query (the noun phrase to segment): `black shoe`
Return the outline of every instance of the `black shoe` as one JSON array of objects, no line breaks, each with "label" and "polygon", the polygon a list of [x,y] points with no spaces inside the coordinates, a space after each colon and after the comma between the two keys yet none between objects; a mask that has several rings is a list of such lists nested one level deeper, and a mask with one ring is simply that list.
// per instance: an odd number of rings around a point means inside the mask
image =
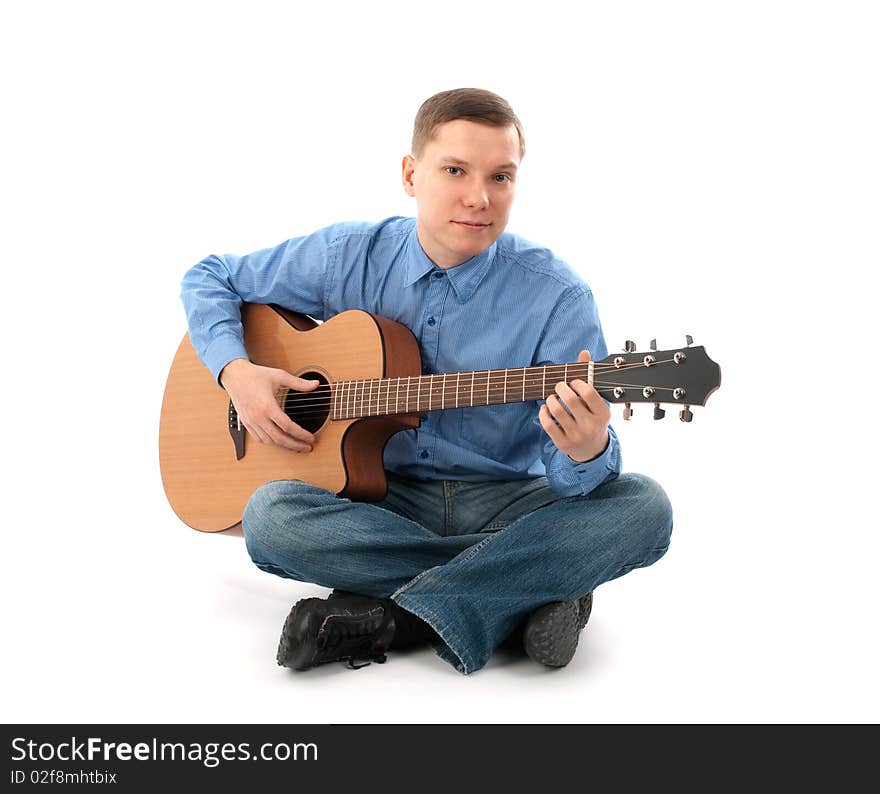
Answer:
[{"label": "black shoe", "polygon": [[580,631],[584,628],[590,617],[592,606],[592,591],[576,601],[553,602],[537,609],[528,619],[523,634],[523,645],[528,656],[535,661],[550,667],[562,667],[568,664],[573,657],[577,647]]},{"label": "black shoe", "polygon": [[277,653],[277,664],[297,670],[304,670],[317,665],[335,661],[348,661],[351,668],[363,667],[373,661],[380,663],[386,661],[385,652],[389,647],[395,632],[394,618],[383,601],[359,596],[341,596],[331,599],[308,598],[299,601],[291,610],[283,628]]},{"label": "black shoe", "polygon": [[[395,650],[410,648],[425,644],[439,637],[430,625],[415,615],[400,607],[390,599],[380,599],[381,602],[394,621],[395,629],[389,648]],[[351,597],[362,598],[368,598],[351,592],[338,589],[334,589],[328,596],[328,600]]]}]

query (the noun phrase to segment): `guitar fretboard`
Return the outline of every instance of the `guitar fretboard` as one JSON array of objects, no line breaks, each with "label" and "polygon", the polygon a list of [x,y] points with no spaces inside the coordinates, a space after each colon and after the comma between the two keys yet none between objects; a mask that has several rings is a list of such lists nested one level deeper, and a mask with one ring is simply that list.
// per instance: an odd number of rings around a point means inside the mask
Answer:
[{"label": "guitar fretboard", "polygon": [[496,404],[524,402],[541,400],[553,393],[556,382],[579,378],[593,384],[593,362],[494,370],[488,370],[381,379],[342,381],[331,383],[331,418],[339,420],[398,414],[421,414],[429,411]]}]

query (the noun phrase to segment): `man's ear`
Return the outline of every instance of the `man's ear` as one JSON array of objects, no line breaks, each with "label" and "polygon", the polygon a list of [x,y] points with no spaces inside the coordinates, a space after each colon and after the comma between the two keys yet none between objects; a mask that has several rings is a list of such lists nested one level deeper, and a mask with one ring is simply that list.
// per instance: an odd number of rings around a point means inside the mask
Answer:
[{"label": "man's ear", "polygon": [[411,197],[415,197],[415,191],[413,179],[416,163],[415,159],[410,155],[405,155],[402,161],[402,182],[406,193]]}]

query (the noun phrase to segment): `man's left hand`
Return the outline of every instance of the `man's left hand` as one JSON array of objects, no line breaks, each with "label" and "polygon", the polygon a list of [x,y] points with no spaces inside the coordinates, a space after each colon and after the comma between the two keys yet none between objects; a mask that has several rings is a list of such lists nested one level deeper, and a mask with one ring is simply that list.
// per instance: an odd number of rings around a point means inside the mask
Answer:
[{"label": "man's left hand", "polygon": [[[604,452],[609,442],[610,408],[592,385],[581,379],[575,379],[569,384],[562,382],[556,383],[555,394],[549,396],[539,412],[539,421],[557,448],[564,452],[574,461],[580,463],[594,459]],[[582,350],[577,358],[579,363],[590,362],[590,351]]]}]

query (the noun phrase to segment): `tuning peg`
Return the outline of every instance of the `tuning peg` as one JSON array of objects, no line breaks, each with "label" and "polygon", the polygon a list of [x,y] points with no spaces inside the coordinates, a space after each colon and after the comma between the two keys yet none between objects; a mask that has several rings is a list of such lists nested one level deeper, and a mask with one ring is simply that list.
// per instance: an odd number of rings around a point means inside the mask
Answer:
[{"label": "tuning peg", "polygon": [[682,422],[692,422],[693,415],[690,410],[690,406],[686,405],[680,412],[679,416]]},{"label": "tuning peg", "polygon": [[633,410],[632,410],[630,402],[626,402],[625,407],[623,412],[623,416],[624,420],[630,420],[633,414]]},{"label": "tuning peg", "polygon": [[691,335],[687,334],[686,335],[686,340],[687,346],[689,346],[693,343],[693,339]]},{"label": "tuning peg", "polygon": [[625,352],[631,353],[636,351],[636,343],[631,340],[626,340],[625,345]]},{"label": "tuning peg", "polygon": [[664,418],[666,411],[660,407],[660,403],[655,403],[654,406],[653,419],[658,420]]},{"label": "tuning peg", "polygon": [[656,339],[652,339],[650,342],[649,346],[651,350],[656,351],[657,349],[657,343]]}]

